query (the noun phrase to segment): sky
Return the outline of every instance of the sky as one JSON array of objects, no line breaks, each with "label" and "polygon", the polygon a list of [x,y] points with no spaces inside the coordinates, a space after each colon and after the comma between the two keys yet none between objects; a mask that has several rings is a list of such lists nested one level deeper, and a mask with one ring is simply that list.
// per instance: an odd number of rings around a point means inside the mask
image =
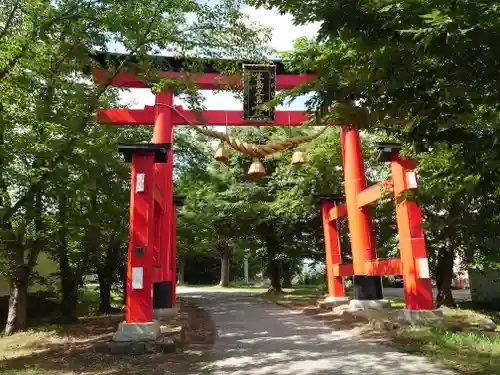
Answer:
[{"label": "sky", "polygon": [[[296,39],[303,36],[312,37],[316,35],[319,28],[319,24],[312,24],[305,26],[293,26],[293,17],[289,15],[279,15],[275,10],[257,9],[250,7],[245,7],[241,10],[249,15],[249,17],[265,26],[273,28],[273,32],[271,44],[275,49],[282,51],[291,50]],[[202,91],[206,99],[206,109],[217,110],[242,110],[243,105],[239,100],[235,99],[231,93],[221,93],[215,94],[210,91]],[[154,105],[154,96],[149,89],[132,89],[128,92],[124,91],[119,101],[131,108],[142,108],[146,105]],[[283,106],[277,108],[282,109],[300,110],[305,108],[304,104],[307,98],[303,97],[295,101],[289,106]],[[174,104],[187,106],[180,99],[176,98]]]}]

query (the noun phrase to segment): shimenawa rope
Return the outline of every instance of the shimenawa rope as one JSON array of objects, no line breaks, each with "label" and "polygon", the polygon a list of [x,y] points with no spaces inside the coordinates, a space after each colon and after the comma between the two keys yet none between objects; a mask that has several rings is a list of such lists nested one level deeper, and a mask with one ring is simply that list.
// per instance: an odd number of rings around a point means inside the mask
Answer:
[{"label": "shimenawa rope", "polygon": [[[329,126],[325,126],[318,132],[308,136],[298,136],[274,143],[264,145],[260,145],[246,142],[230,136],[225,133],[201,128],[190,121],[175,107],[167,104],[157,103],[157,105],[161,105],[171,109],[184,120],[186,121],[187,125],[194,129],[196,131],[206,136],[218,139],[221,141],[226,143],[236,150],[244,154],[255,157],[264,157],[278,152],[285,149],[294,147],[301,144],[307,143],[316,138],[326,131]],[[207,125],[205,124],[197,124],[200,125]]]}]

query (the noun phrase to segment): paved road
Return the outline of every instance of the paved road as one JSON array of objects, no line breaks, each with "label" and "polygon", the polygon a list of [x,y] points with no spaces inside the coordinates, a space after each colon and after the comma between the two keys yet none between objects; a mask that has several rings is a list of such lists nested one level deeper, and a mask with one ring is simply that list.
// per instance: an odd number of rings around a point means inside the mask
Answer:
[{"label": "paved road", "polygon": [[268,302],[262,301],[248,293],[234,291],[224,292],[180,288],[179,293],[211,313],[218,330],[218,336],[212,350],[206,358],[189,371],[190,374],[245,375],[347,375],[352,374],[375,375],[451,375],[456,373],[441,368],[428,362],[423,358],[400,353],[379,344],[361,343],[348,331],[333,331],[314,319]]}]

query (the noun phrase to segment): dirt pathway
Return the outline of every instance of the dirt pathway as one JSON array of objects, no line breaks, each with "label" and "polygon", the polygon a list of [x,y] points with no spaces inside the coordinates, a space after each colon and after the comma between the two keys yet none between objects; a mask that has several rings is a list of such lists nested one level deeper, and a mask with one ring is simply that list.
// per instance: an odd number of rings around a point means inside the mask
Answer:
[{"label": "dirt pathway", "polygon": [[443,369],[422,357],[414,356],[398,352],[381,344],[361,342],[352,332],[345,330],[334,331],[313,318],[259,299],[247,293],[237,292],[222,292],[190,289],[182,292],[182,296],[210,313],[218,331],[213,348],[207,356],[189,370],[190,374],[259,375],[269,374],[278,375],[324,375],[328,374],[343,375],[353,374],[374,375],[453,375],[453,371]]}]

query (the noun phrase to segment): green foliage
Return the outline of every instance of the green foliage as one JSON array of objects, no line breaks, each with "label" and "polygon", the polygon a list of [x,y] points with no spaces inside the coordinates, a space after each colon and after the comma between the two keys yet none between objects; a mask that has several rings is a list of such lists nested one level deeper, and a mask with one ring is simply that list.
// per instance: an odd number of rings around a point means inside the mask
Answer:
[{"label": "green foliage", "polygon": [[[125,70],[138,73],[155,89],[161,88],[161,81],[156,74],[159,68],[147,54],[168,52],[183,56],[197,55],[209,59],[227,57],[237,59],[260,56],[269,32],[250,22],[240,10],[240,0],[200,3],[192,0],[170,1],[102,1],[84,2],[72,0],[36,2],[24,0],[6,0],[0,8],[0,241],[0,274],[9,278],[17,288],[25,288],[41,250],[51,253],[62,267],[65,296],[81,283],[83,273],[94,272],[106,276],[108,282],[114,282],[120,277],[127,235],[129,166],[125,165],[116,151],[117,141],[150,141],[150,131],[143,129],[112,129],[94,123],[95,110],[102,107],[117,107],[120,91],[111,87],[110,82],[118,73]],[[203,173],[199,149],[191,146],[180,130],[176,147],[178,180],[187,169],[194,180]],[[95,84],[89,72],[98,65],[98,54],[116,47],[125,51],[122,59],[109,58],[109,73],[102,84]],[[26,308],[15,304],[8,319],[16,325],[8,330],[23,329],[22,311]],[[193,86],[179,85],[178,92],[196,103],[198,92]],[[186,73],[194,72],[198,68],[185,66]]]},{"label": "green foliage", "polygon": [[381,119],[411,119],[406,130],[412,139],[419,140],[424,137],[428,140],[439,138],[438,127],[452,128],[470,118],[478,105],[497,106],[498,89],[491,77],[497,71],[499,52],[496,46],[495,31],[498,25],[498,16],[500,11],[495,3],[486,1],[445,3],[438,1],[356,1],[348,3],[339,0],[326,3],[308,2],[298,2],[286,0],[256,0],[249,3],[256,5],[265,5],[293,15],[296,23],[301,24],[316,21],[321,23],[320,33],[317,40],[298,40],[295,51],[290,54],[291,64],[298,70],[306,69],[322,74],[315,84],[321,98],[326,105],[345,102],[347,98],[359,99],[372,115],[370,126],[395,127]]},{"label": "green foliage", "polygon": [[[249,4],[274,8],[280,12],[292,14],[297,25],[320,22],[320,32],[316,39],[297,39],[294,51],[285,55],[292,70],[319,73],[315,81],[288,94],[293,97],[299,92],[312,89],[317,92],[308,103],[310,110],[322,112],[328,118],[375,132],[377,136],[403,143],[402,156],[417,159],[421,181],[419,194],[406,194],[403,198],[415,200],[422,204],[432,268],[438,278],[438,289],[450,289],[453,259],[460,256],[468,266],[479,268],[498,262],[498,193],[498,98],[500,91],[496,80],[500,50],[497,46],[496,31],[500,25],[500,9],[497,3],[489,1],[457,1],[453,2],[429,1],[340,1],[318,2],[283,0],[251,0]],[[383,233],[381,226],[393,228],[393,224],[383,220],[388,206],[381,204],[375,209],[376,227],[383,253],[394,254],[396,244],[393,238]]]}]

